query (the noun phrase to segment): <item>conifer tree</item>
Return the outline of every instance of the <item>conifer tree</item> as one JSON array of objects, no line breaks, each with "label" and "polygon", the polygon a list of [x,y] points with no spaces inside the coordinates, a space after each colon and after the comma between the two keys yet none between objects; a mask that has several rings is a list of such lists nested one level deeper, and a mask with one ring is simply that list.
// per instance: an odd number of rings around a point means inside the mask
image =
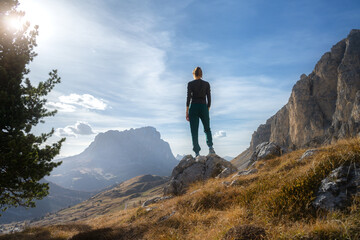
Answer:
[{"label": "conifer tree", "polygon": [[48,184],[39,182],[44,176],[49,175],[53,169],[62,163],[51,161],[59,152],[63,139],[50,145],[46,145],[46,140],[53,135],[54,129],[49,132],[37,136],[32,133],[32,128],[38,124],[44,122],[43,118],[53,116],[57,111],[50,111],[45,108],[46,96],[60,80],[56,70],[50,71],[48,79],[33,86],[27,76],[29,72],[28,66],[35,56],[36,38],[38,34],[38,26],[31,27],[29,22],[24,23],[21,28],[15,28],[8,23],[12,21],[18,21],[24,17],[25,13],[18,10],[18,0],[0,0],[0,129],[0,208],[3,212],[9,206],[16,206],[35,207],[34,200],[44,198],[48,193]]}]

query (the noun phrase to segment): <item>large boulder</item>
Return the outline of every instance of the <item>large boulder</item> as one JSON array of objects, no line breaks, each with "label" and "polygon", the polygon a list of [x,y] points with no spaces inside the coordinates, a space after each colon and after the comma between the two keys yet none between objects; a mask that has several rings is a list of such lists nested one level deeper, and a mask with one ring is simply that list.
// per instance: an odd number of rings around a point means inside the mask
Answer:
[{"label": "large boulder", "polygon": [[276,144],[272,142],[264,142],[256,146],[255,150],[251,156],[248,162],[239,169],[244,169],[250,167],[248,166],[252,166],[256,161],[263,159],[267,159],[278,156],[281,156],[284,151],[281,147]]},{"label": "large boulder", "polygon": [[169,194],[178,195],[185,193],[186,188],[192,183],[198,181],[202,181],[211,178],[219,177],[219,178],[228,176],[233,173],[237,172],[237,168],[229,162],[215,154],[213,154],[206,156],[201,156],[194,158],[190,155],[186,155],[180,162],[173,170],[171,178],[168,184],[164,189],[164,194],[167,195]]},{"label": "large boulder", "polygon": [[343,209],[351,203],[351,199],[353,195],[360,193],[360,164],[353,164],[349,165],[343,165],[337,168],[330,173],[329,176],[322,180],[321,185],[316,195],[316,198],[313,203],[313,207],[329,210]]},{"label": "large boulder", "polygon": [[253,161],[270,158],[276,156],[281,156],[281,155],[283,151],[280,146],[272,142],[263,142],[256,147],[255,151],[252,156],[251,160]]}]

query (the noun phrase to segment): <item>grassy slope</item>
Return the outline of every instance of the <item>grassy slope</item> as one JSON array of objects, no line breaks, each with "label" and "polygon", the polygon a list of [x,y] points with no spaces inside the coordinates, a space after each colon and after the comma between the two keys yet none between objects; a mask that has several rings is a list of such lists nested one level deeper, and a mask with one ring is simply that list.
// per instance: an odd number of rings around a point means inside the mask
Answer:
[{"label": "grassy slope", "polygon": [[51,214],[39,221],[32,223],[32,225],[46,225],[59,224],[65,222],[90,219],[94,217],[111,213],[130,208],[139,207],[145,200],[153,197],[162,195],[164,184],[168,179],[165,177],[146,175],[135,177],[98,194],[83,202],[69,208],[64,209],[54,214]]},{"label": "grassy slope", "polygon": [[5,230],[14,229],[15,225],[17,227],[23,228],[26,224],[32,227],[34,226],[53,225],[84,220],[122,210],[141,206],[142,202],[150,198],[157,196],[162,196],[164,184],[168,179],[168,177],[164,177],[148,175],[141,175],[117,185],[112,186],[105,190],[97,194],[89,199],[71,207],[66,208],[52,214],[48,214],[36,221],[31,221],[30,224],[26,221],[22,222],[17,222],[2,225],[2,229]]},{"label": "grassy slope", "polygon": [[301,162],[297,161],[305,150],[295,151],[278,158],[260,161],[256,165],[260,172],[252,175],[239,177],[239,185],[230,187],[224,186],[223,181],[231,181],[231,177],[224,179],[212,179],[204,183],[200,182],[192,185],[187,194],[165,201],[151,205],[151,211],[140,207],[134,209],[113,211],[110,213],[86,219],[75,224],[56,225],[38,228],[29,228],[25,232],[0,237],[0,240],[25,239],[67,239],[72,236],[76,239],[207,239],[221,239],[230,228],[237,225],[251,224],[265,229],[268,239],[360,239],[360,196],[354,198],[350,207],[344,211],[324,212],[314,210],[310,204],[314,197],[314,193],[323,178],[339,165],[346,162],[355,162],[360,163],[360,138],[348,140],[343,140],[332,146],[323,147],[317,154]]}]

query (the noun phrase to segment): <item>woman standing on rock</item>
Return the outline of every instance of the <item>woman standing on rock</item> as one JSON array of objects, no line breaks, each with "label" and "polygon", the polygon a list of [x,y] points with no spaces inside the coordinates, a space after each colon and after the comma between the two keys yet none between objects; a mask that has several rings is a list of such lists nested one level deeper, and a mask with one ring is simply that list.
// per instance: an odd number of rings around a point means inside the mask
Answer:
[{"label": "woman standing on rock", "polygon": [[[209,154],[216,154],[213,147],[212,136],[210,128],[210,124],[209,111],[211,104],[211,97],[210,84],[206,81],[202,80],[202,71],[200,67],[196,67],[193,72],[194,80],[189,82],[187,88],[186,114],[186,120],[190,122],[190,126],[192,138],[193,146],[193,150],[198,157],[201,149],[198,142],[198,134],[199,120],[200,118],[204,127],[204,131],[206,135],[206,142],[209,148]],[[207,102],[205,101],[207,97]]]}]

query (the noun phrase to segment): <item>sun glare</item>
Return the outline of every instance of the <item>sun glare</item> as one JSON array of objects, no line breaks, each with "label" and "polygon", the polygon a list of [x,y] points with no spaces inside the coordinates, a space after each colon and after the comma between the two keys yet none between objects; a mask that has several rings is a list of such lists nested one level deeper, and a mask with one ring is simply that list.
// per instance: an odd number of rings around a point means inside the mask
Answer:
[{"label": "sun glare", "polygon": [[23,24],[23,21],[19,18],[15,17],[11,17],[8,19],[7,20],[9,27],[10,27],[15,30],[17,31],[20,30]]},{"label": "sun glare", "polygon": [[41,39],[48,38],[52,33],[52,28],[53,30],[52,23],[53,23],[51,15],[48,10],[43,7],[38,0],[20,0],[20,2],[19,9],[25,12],[25,16],[23,17],[21,21],[11,20],[11,26],[12,26],[18,29],[27,21],[31,23],[29,24],[32,26],[38,25],[40,34],[39,33],[39,38],[43,38]]}]

